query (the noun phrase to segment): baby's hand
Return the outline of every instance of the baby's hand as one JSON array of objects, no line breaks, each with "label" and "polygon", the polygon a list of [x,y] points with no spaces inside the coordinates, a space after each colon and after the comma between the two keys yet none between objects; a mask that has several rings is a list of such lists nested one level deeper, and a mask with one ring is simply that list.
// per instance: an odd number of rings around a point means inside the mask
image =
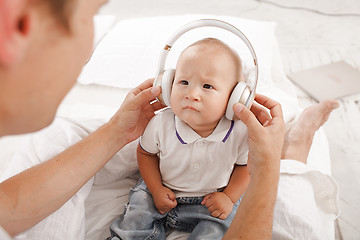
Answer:
[{"label": "baby's hand", "polygon": [[223,220],[226,219],[232,210],[234,205],[232,201],[225,193],[221,192],[214,192],[205,196],[202,201],[201,204],[206,206],[213,217],[216,217]]},{"label": "baby's hand", "polygon": [[155,205],[158,210],[161,214],[164,214],[172,209],[177,206],[176,198],[175,194],[170,189],[166,187],[161,187],[153,196]]}]

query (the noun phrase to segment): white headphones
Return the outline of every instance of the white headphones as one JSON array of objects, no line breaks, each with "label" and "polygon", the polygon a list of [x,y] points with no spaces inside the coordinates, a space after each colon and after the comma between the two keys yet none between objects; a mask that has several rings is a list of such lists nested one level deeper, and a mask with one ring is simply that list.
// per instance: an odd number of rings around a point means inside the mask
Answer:
[{"label": "white headphones", "polygon": [[244,105],[248,108],[250,108],[255,97],[255,92],[258,80],[258,64],[256,55],[254,50],[251,44],[245,35],[238,29],[232,25],[223,21],[218,20],[214,19],[201,19],[189,23],[185,25],[176,32],[167,42],[164,48],[161,52],[159,60],[158,70],[153,85],[156,86],[161,86],[162,91],[160,96],[156,99],[162,103],[170,107],[170,96],[175,73],[175,69],[170,69],[164,70],[166,59],[169,52],[175,41],[186,32],[195,28],[206,27],[216,27],[224,29],[229,31],[233,33],[243,40],[250,51],[252,55],[254,61],[255,67],[255,81],[254,85],[251,90],[250,86],[243,82],[238,82],[231,94],[228,102],[225,115],[229,120],[233,120],[235,116],[233,109],[234,104],[238,103],[238,102]]}]

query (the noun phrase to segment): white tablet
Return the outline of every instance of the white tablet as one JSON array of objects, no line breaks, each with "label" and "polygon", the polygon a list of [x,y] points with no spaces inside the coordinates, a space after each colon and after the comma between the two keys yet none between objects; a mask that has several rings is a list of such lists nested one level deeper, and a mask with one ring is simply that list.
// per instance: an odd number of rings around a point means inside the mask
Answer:
[{"label": "white tablet", "polygon": [[288,74],[289,79],[294,83],[301,88],[317,101],[320,101],[328,99],[339,99],[339,98],[357,93],[360,93],[360,71],[343,61],[338,61],[340,62],[336,62],[305,70]]}]

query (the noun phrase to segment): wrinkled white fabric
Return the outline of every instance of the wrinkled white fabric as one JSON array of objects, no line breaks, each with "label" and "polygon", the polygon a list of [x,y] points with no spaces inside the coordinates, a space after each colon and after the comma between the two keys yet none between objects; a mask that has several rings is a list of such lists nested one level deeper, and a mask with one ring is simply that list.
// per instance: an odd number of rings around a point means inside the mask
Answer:
[{"label": "wrinkled white fabric", "polygon": [[0,226],[0,239],[3,240],[11,240],[11,238],[4,229]]},{"label": "wrinkled white fabric", "polygon": [[278,194],[274,212],[273,239],[335,239],[334,228],[334,220],[338,217],[340,212],[338,202],[338,187],[334,179],[330,176],[301,163],[297,161],[289,160],[282,160],[281,165],[281,172],[278,190]]}]

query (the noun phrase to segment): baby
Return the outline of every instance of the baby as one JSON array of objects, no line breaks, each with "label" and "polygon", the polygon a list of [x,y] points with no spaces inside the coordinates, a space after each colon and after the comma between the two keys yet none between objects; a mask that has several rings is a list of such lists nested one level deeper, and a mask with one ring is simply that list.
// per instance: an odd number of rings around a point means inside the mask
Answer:
[{"label": "baby", "polygon": [[221,239],[229,226],[238,207],[241,198],[247,187],[249,180],[247,165],[248,152],[247,143],[247,129],[241,121],[229,121],[224,115],[231,92],[238,82],[242,80],[242,72],[241,61],[237,53],[221,41],[213,38],[206,38],[191,45],[182,52],[178,60],[171,92],[170,102],[171,107],[157,114],[150,122],[140,140],[137,153],[139,167],[142,178],[130,193],[130,201],[123,215],[111,225],[112,239],[166,239],[166,229],[173,229],[191,232],[189,239]]}]

